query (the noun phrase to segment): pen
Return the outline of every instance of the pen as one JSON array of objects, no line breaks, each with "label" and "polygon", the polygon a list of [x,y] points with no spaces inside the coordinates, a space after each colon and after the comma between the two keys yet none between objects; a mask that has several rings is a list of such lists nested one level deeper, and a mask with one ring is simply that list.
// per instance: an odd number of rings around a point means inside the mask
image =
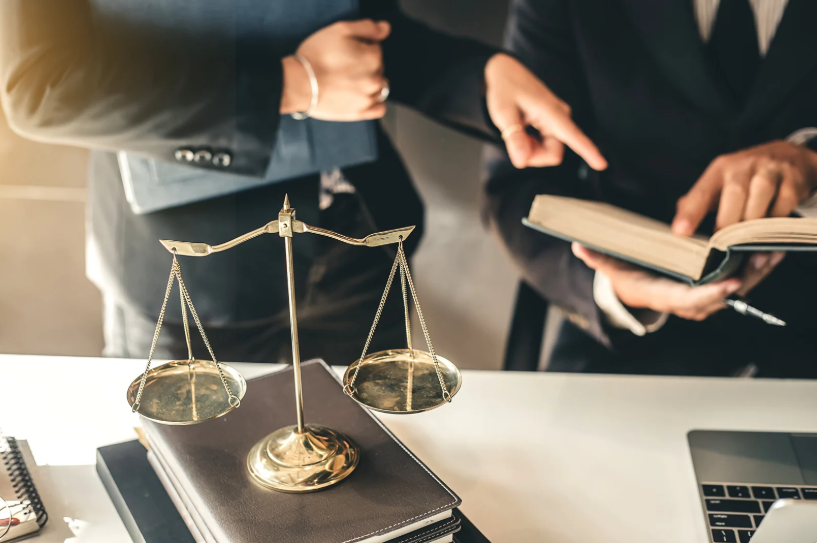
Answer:
[{"label": "pen", "polygon": [[730,296],[724,299],[724,303],[732,308],[737,312],[743,315],[748,315],[762,320],[768,324],[778,326],[786,326],[786,322],[770,314],[751,306],[740,298],[735,296]]}]

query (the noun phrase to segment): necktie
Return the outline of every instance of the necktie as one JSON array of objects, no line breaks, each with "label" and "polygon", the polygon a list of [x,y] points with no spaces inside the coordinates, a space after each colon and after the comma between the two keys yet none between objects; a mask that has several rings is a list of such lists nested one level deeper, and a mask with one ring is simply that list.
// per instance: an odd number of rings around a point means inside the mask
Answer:
[{"label": "necktie", "polygon": [[722,83],[742,108],[756,77],[761,60],[754,14],[748,0],[721,0],[712,32],[707,47],[707,52],[713,67]]}]

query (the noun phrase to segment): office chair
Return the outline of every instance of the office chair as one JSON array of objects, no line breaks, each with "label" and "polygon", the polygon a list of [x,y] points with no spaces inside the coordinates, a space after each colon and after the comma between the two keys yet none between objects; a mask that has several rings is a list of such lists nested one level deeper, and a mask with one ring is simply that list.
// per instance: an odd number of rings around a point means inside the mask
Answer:
[{"label": "office chair", "polygon": [[502,369],[506,371],[537,371],[541,354],[545,325],[549,303],[523,280],[520,280],[518,288],[505,351],[505,356]]}]

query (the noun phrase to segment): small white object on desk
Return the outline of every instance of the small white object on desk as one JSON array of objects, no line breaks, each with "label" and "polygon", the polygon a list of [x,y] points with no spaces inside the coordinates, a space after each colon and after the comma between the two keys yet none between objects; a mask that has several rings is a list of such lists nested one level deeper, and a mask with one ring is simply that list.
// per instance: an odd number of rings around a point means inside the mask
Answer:
[{"label": "small white object on desk", "polygon": [[[817,382],[782,380],[719,379],[548,374],[540,373],[463,371],[463,388],[449,407],[410,417],[377,415],[422,460],[463,499],[463,512],[494,543],[554,542],[569,543],[707,543],[707,537],[685,433],[693,429],[718,429],[817,432]],[[136,438],[132,428],[139,422],[125,401],[125,388],[144,367],[144,361],[0,355],[0,424],[9,434],[28,441],[39,464],[37,484],[51,518],[36,543],[86,543],[130,543],[130,539],[95,472],[95,448]],[[276,369],[274,365],[235,364],[248,379]]]}]

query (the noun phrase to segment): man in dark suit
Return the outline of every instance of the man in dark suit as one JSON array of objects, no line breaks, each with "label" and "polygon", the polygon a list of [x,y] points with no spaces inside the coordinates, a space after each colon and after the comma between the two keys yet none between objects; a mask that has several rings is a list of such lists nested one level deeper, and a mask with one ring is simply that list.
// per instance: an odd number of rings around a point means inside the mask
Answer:
[{"label": "man in dark suit", "polygon": [[[574,154],[555,168],[516,170],[502,151],[488,150],[487,210],[492,224],[508,247],[527,281],[568,315],[551,358],[550,370],[721,375],[816,376],[812,340],[817,289],[814,285],[815,258],[808,254],[754,254],[744,276],[694,289],[585,249],[528,229],[521,224],[536,194],[548,193],[605,201],[673,224],[676,234],[708,233],[739,221],[766,216],[786,216],[809,205],[817,184],[817,153],[813,151],[817,122],[817,36],[812,25],[817,18],[817,3],[807,0],[515,0],[512,6],[507,37],[508,48],[570,105],[576,122],[592,137],[610,163],[607,171],[593,172]],[[783,329],[722,310],[724,297],[758,283],[750,293],[753,304],[789,322]],[[715,222],[705,215],[717,210]]]},{"label": "man in dark suit", "polygon": [[[423,208],[406,171],[387,136],[378,128],[378,161],[143,215],[133,214],[128,204],[115,151],[123,151],[205,170],[263,177],[274,147],[280,115],[305,112],[324,121],[351,121],[382,117],[385,97],[410,105],[439,120],[492,138],[494,131],[482,118],[485,98],[500,129],[510,138],[518,164],[551,164],[561,160],[561,139],[599,165],[604,162],[591,142],[575,127],[564,104],[514,59],[480,43],[441,34],[400,14],[395,1],[360,1],[359,14],[366,19],[336,23],[317,30],[297,47],[298,57],[274,49],[256,29],[257,22],[276,15],[276,3],[263,0],[228,0],[217,7],[228,12],[227,28],[249,27],[237,40],[214,33],[206,16],[213,7],[205,0],[166,0],[158,4],[135,0],[5,0],[0,3],[0,94],[11,127],[24,136],[51,142],[90,147],[88,274],[104,292],[107,355],[144,358],[149,350],[171,258],[158,243],[159,238],[220,243],[253,230],[275,218],[287,192],[300,220],[354,237],[413,224],[421,227],[406,242],[409,253],[421,239]],[[186,282],[219,359],[274,362],[289,357],[289,325],[285,268],[282,249],[254,241],[206,259],[186,259],[181,263]],[[294,245],[302,357],[322,356],[331,363],[349,363],[359,356],[393,259],[393,246],[384,250],[353,247],[315,236],[302,236]],[[187,357],[179,304],[170,304],[156,357]],[[384,314],[372,349],[397,346],[405,340],[400,303],[394,298]],[[540,118],[548,143],[529,141],[518,134],[522,114]],[[205,351],[196,333],[196,353]]]}]

